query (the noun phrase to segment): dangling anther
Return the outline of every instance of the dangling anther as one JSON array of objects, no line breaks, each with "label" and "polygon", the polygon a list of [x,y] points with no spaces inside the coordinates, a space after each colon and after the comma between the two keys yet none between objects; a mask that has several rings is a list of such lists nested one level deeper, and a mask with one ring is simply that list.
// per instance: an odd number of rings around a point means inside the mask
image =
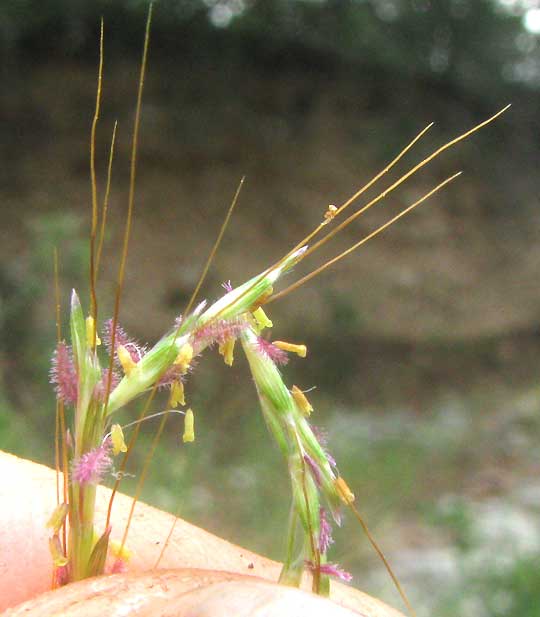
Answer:
[{"label": "dangling anther", "polygon": [[92,316],[88,316],[85,321],[86,327],[86,331],[87,345],[93,349],[94,341],[96,346],[101,345],[101,341],[99,337],[96,332],[95,324],[95,320]]},{"label": "dangling anther", "polygon": [[305,358],[307,354],[307,347],[302,344],[295,344],[282,341],[273,341],[272,344],[279,349],[288,352],[296,353],[300,357]]},{"label": "dangling anther", "polygon": [[273,327],[273,323],[268,317],[262,307],[258,307],[252,314],[255,320],[259,333],[264,329]]},{"label": "dangling anther", "polygon": [[334,482],[335,487],[339,496],[344,503],[348,505],[355,501],[355,496],[350,489],[345,481],[342,477],[338,476]]},{"label": "dangling anther", "polygon": [[187,371],[193,358],[193,346],[189,343],[185,343],[180,349],[178,354],[174,362],[175,365],[179,366],[182,374],[185,374]]},{"label": "dangling anther", "polygon": [[175,380],[171,385],[170,390],[169,403],[170,407],[175,408],[179,405],[185,405],[185,396],[183,383],[179,380]]},{"label": "dangling anther", "polygon": [[122,345],[118,345],[117,350],[117,354],[123,370],[126,376],[129,376],[132,371],[137,367],[137,363],[133,359],[131,355],[127,349]]},{"label": "dangling anther", "polygon": [[314,408],[312,406],[302,390],[295,385],[292,386],[291,393],[298,407],[305,417],[309,417]]},{"label": "dangling anther", "polygon": [[190,407],[186,412],[184,420],[184,431],[182,439],[184,443],[188,442],[192,442],[195,440],[194,427],[194,416],[193,412]]},{"label": "dangling anther", "polygon": [[218,349],[219,353],[223,356],[225,364],[231,367],[234,361],[234,348],[236,340],[235,338],[229,338],[223,343],[219,345]]},{"label": "dangling anther", "polygon": [[115,456],[122,452],[127,452],[127,446],[125,442],[122,427],[118,424],[113,424],[111,428],[111,438],[113,455]]}]

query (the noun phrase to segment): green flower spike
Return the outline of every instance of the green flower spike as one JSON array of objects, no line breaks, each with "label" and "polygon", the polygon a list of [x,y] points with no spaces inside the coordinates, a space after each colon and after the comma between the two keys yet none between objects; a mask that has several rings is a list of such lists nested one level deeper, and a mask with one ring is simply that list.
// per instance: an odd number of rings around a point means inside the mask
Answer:
[{"label": "green flower spike", "polygon": [[[314,564],[313,590],[326,596],[329,592],[328,575],[320,569],[326,561],[327,542],[321,542],[321,496],[339,523],[340,494],[336,486],[337,477],[327,456],[305,418],[305,411],[284,383],[275,362],[268,353],[268,344],[261,340],[255,330],[250,328],[241,335],[241,340],[256,386],[265,420],[269,429],[287,462],[292,488],[292,500],[286,557],[280,579],[283,583],[298,586],[306,564]],[[299,521],[303,532],[303,540],[298,551],[297,531]]]},{"label": "green flower spike", "polygon": [[214,318],[227,319],[234,318],[258,308],[261,301],[271,293],[273,284],[286,272],[302,259],[307,247],[302,247],[284,259],[280,265],[269,269],[229,292],[205,311],[201,316],[197,324],[199,328]]},{"label": "green flower spike", "polygon": [[[186,346],[191,344],[199,329],[217,319],[227,320],[236,318],[250,311],[252,307],[268,294],[274,282],[285,272],[300,260],[306,249],[302,248],[294,252],[277,267],[270,269],[248,281],[239,287],[231,291],[217,301],[199,316],[202,305],[184,320],[179,327],[165,336],[134,366],[126,356],[126,370],[123,378],[110,395],[106,414],[111,414],[153,386],[165,371],[177,360],[180,365],[185,359]],[[200,345],[198,349],[199,354],[203,349]],[[183,358],[177,359],[182,352]]]}]

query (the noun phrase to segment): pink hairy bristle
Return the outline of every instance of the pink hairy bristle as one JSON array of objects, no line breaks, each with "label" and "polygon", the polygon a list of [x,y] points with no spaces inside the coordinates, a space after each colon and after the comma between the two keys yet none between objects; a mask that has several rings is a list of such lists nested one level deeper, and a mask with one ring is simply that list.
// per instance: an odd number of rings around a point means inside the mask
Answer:
[{"label": "pink hairy bristle", "polygon": [[52,358],[50,373],[50,381],[55,387],[57,398],[61,401],[68,404],[72,404],[76,403],[78,394],[78,381],[73,359],[71,347],[64,342],[59,342]]},{"label": "pink hairy bristle", "polygon": [[261,337],[258,337],[256,345],[259,352],[264,355],[271,360],[277,365],[284,365],[288,363],[288,356],[286,352],[280,349],[270,342]]}]

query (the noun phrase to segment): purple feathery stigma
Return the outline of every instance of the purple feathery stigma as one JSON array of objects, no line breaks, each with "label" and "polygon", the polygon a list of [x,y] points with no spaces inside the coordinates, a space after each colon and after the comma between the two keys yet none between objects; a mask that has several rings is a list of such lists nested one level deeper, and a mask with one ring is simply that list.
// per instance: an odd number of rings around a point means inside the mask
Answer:
[{"label": "purple feathery stigma", "polygon": [[320,516],[319,549],[321,553],[326,553],[329,547],[334,541],[332,535],[332,528],[330,524],[327,519],[325,510],[321,507],[319,512]]},{"label": "purple feathery stigma", "polygon": [[[133,339],[127,335],[127,334],[119,324],[116,324],[115,333],[115,361],[118,362],[117,351],[118,346],[122,345],[129,353],[132,359],[137,364],[147,352],[146,346],[141,346]],[[113,320],[111,318],[105,322],[103,335],[104,343],[110,355],[112,352],[112,330]]]},{"label": "purple feathery stigma", "polygon": [[334,458],[328,451],[326,447],[328,440],[328,434],[326,429],[314,425],[310,425],[312,431],[317,440],[321,446],[325,454],[329,464],[333,467],[338,466]]},{"label": "purple feathery stigma", "polygon": [[[180,366],[173,364],[162,374],[158,382],[158,386],[159,388],[171,386],[175,381],[179,381],[184,382],[185,374]],[[188,370],[191,370],[193,364],[193,360],[192,362]]]},{"label": "purple feathery stigma", "polygon": [[52,358],[50,373],[50,383],[54,384],[57,398],[65,403],[70,404],[76,403],[78,394],[78,381],[73,359],[72,354],[71,347],[64,342],[59,342]]},{"label": "purple feathery stigma", "polygon": [[[336,564],[328,563],[320,564],[319,568],[319,572],[323,574],[337,578],[345,582],[350,582],[353,578],[351,574],[341,568]],[[315,564],[311,561],[306,561],[306,567],[312,571],[316,570]]]},{"label": "purple feathery stigma", "polygon": [[230,280],[227,281],[222,283],[222,287],[228,292],[231,292],[233,289],[232,285]]},{"label": "purple feathery stigma", "polygon": [[204,348],[217,344],[223,344],[228,340],[237,338],[248,326],[246,321],[239,318],[228,320],[219,320],[211,322],[203,326],[195,333],[193,345],[195,353],[197,353]]},{"label": "purple feathery stigma", "polygon": [[328,435],[327,430],[323,427],[311,424],[310,426],[312,431],[320,445],[324,447],[327,445],[328,439]]},{"label": "purple feathery stigma", "polygon": [[319,488],[322,481],[320,468],[312,457],[308,454],[304,452],[304,460],[309,468],[312,477]]},{"label": "purple feathery stigma", "polygon": [[274,345],[270,342],[259,336],[256,343],[257,347],[257,350],[271,360],[277,365],[284,365],[288,363],[288,356],[286,352],[280,349]]},{"label": "purple feathery stigma", "polygon": [[110,455],[111,449],[111,441],[108,437],[100,446],[89,451],[73,462],[71,473],[73,482],[83,485],[90,484],[98,484],[113,463]]},{"label": "purple feathery stigma", "polygon": [[333,456],[329,453],[327,449],[324,449],[324,452],[326,456],[328,462],[333,468],[337,467],[337,464]]},{"label": "purple feathery stigma", "polygon": [[350,582],[353,578],[351,574],[338,566],[337,564],[326,563],[320,566],[320,570],[321,574],[326,574],[337,578],[345,582]]}]

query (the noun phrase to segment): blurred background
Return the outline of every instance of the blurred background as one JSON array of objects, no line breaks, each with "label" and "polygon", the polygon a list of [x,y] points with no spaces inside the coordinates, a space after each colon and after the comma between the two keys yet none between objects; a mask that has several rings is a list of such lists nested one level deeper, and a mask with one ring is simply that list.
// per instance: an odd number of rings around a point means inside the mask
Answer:
[{"label": "blurred background", "polygon": [[[240,203],[202,293],[210,300],[219,297],[223,280],[236,285],[268,266],[319,222],[329,203],[338,205],[384,166],[429,121],[437,124],[380,185],[381,189],[433,149],[511,102],[513,106],[502,118],[436,160],[289,277],[290,282],[366,234],[455,171],[465,170],[461,178],[344,262],[270,307],[274,338],[306,342],[309,358],[291,360],[285,371],[287,383],[311,388],[315,423],[328,430],[329,447],[357,496],[358,504],[422,616],[540,615],[540,305],[539,272],[540,2],[533,0],[159,0],[155,7],[142,118],[135,218],[121,318],[125,330],[150,344],[167,330],[190,296],[240,177],[247,176]],[[105,67],[102,114],[97,133],[98,189],[103,197],[109,142],[115,119],[119,123],[107,240],[99,288],[101,317],[110,317],[127,198],[130,142],[147,3],[142,0],[3,0],[0,4],[0,207],[3,221],[0,248],[0,447],[52,465],[54,398],[48,380],[49,361],[55,342],[52,247],[59,247],[63,323],[72,286],[88,304],[89,136],[95,100],[100,16],[105,21]],[[196,414],[197,442],[181,446],[181,422],[171,418],[145,486],[144,498],[224,537],[277,559],[282,558],[290,494],[285,467],[263,424],[245,361],[240,356],[230,369],[211,352],[202,359],[186,390]],[[390,581],[353,519],[346,519],[329,556],[353,572],[355,585],[400,607]],[[155,427],[148,422],[122,488],[132,491]],[[127,423],[140,408],[136,404],[122,416]]]}]

